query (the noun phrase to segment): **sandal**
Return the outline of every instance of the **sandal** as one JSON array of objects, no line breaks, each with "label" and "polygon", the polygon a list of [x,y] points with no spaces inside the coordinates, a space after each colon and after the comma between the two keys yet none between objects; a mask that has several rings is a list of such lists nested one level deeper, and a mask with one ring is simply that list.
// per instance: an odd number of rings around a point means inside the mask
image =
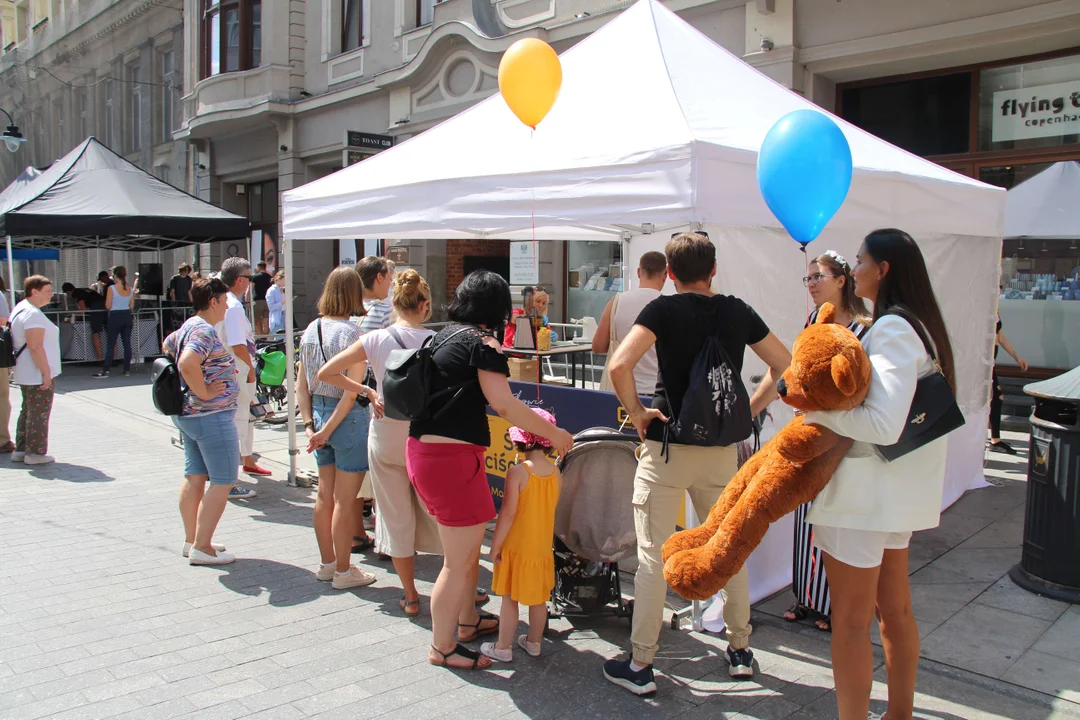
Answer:
[{"label": "sandal", "polygon": [[360,538],[354,537],[351,553],[355,554],[364,553],[374,547],[374,541],[369,537]]},{"label": "sandal", "polygon": [[815,626],[823,632],[831,632],[831,617],[823,616],[823,617],[815,621]]},{"label": "sandal", "polygon": [[[407,617],[417,617],[420,613],[420,600],[409,601],[403,597],[399,601],[399,607]],[[410,608],[414,608],[411,611]]]},{"label": "sandal", "polygon": [[474,604],[478,606],[486,604],[490,598],[488,592],[483,588],[478,587],[476,596]]},{"label": "sandal", "polygon": [[784,613],[783,618],[789,622],[798,622],[803,620],[809,615],[809,609],[800,603],[796,603]]},{"label": "sandal", "polygon": [[[439,650],[432,644],[431,648],[434,652],[441,656],[441,660],[432,660],[429,657],[429,664],[452,669],[472,670],[481,669],[488,669],[491,665],[491,660],[475,652],[470,650],[459,643],[455,646],[454,650],[449,653],[444,653]],[[449,664],[447,661],[454,656],[461,657],[472,662],[471,666]]]},{"label": "sandal", "polygon": [[[478,611],[478,621],[474,624],[468,624],[458,623],[458,637],[460,642],[471,642],[481,637],[493,634],[497,634],[499,630],[499,620],[498,616],[482,610]],[[469,628],[473,630],[473,633],[467,637],[463,637],[461,633],[461,628]],[[480,627],[483,621],[494,621],[494,625],[484,628]]]}]

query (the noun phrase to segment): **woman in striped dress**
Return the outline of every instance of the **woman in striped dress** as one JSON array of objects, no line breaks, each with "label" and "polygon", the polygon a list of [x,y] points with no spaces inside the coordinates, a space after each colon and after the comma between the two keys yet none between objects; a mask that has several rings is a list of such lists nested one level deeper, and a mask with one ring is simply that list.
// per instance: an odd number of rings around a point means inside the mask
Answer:
[{"label": "woman in striped dress", "polygon": [[[830,604],[829,589],[820,550],[812,545],[813,527],[805,521],[811,505],[807,502],[796,511],[793,556],[793,592],[796,602],[784,615],[786,620],[794,622],[804,619],[812,612],[817,616],[816,625],[820,630],[830,631]],[[869,328],[871,320],[862,300],[855,295],[850,266],[844,258],[834,251],[830,250],[819,256],[809,267],[809,276],[803,279],[817,308],[827,301],[836,307],[836,322],[847,326],[861,340]],[[816,308],[807,320],[807,326],[817,319]]]}]

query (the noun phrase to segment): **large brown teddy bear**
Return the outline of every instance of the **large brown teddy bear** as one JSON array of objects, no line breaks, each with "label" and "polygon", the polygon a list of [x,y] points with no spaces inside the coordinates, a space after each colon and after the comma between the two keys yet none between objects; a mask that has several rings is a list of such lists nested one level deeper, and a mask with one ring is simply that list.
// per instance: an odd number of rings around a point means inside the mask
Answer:
[{"label": "large brown teddy bear", "polygon": [[[802,416],[795,417],[743,465],[718,499],[705,522],[696,528],[676,533],[663,545],[664,573],[669,586],[688,600],[705,600],[715,595],[741,567],[762,539],[771,523],[796,510],[800,505],[813,499],[825,486],[853,442],[819,426],[804,424]],[[835,324],[835,308],[826,302],[820,310],[815,324],[808,327],[794,341],[792,362],[778,387],[785,402],[799,410],[847,410],[862,404],[870,385],[871,369],[869,358],[856,336],[845,327]]]}]

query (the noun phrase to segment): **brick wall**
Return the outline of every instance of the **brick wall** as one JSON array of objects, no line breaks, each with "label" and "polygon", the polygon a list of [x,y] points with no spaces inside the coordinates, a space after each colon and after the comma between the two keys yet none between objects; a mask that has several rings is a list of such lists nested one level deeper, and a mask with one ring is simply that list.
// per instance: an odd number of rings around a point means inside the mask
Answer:
[{"label": "brick wall", "polygon": [[491,257],[509,257],[510,250],[509,241],[503,240],[446,240],[446,265],[447,299],[452,298],[455,290],[464,278],[463,259],[468,256]]}]

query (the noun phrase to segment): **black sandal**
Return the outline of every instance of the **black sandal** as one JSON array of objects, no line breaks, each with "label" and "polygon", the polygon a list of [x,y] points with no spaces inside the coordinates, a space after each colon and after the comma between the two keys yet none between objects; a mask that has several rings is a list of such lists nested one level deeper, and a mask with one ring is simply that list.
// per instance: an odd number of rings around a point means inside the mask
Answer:
[{"label": "black sandal", "polygon": [[478,587],[476,596],[474,604],[478,606],[486,604],[489,601],[490,597],[487,591],[483,588]]},{"label": "black sandal", "polygon": [[[432,644],[431,649],[443,658],[437,661],[429,659],[429,664],[450,669],[472,670],[481,669],[485,669],[490,666],[490,662],[482,668],[479,667],[480,661],[486,657],[469,649],[459,643],[455,646],[454,650],[449,653],[444,653],[439,650]],[[458,666],[447,664],[447,659],[454,656],[461,657],[472,662],[472,666]]]},{"label": "black sandal", "polygon": [[[499,633],[499,617],[493,614],[482,610],[478,610],[478,621],[474,624],[468,624],[458,623],[458,636],[460,642],[471,642],[481,637]],[[461,627],[473,629],[474,633],[468,637],[462,637],[461,632]],[[480,625],[487,620],[494,620],[495,624],[488,628],[481,628]]]},{"label": "black sandal", "polygon": [[[420,600],[409,601],[403,596],[399,601],[399,607],[407,617],[417,617],[420,613]],[[414,610],[410,612],[410,608],[414,608]]]},{"label": "black sandal", "polygon": [[[796,603],[786,611],[783,617],[787,622],[798,622],[803,620],[809,615],[809,608],[808,608],[800,603]],[[788,617],[790,615],[793,617]]]},{"label": "black sandal", "polygon": [[374,541],[369,537],[360,538],[354,537],[351,552],[353,554],[357,554],[366,552],[374,547]]}]

